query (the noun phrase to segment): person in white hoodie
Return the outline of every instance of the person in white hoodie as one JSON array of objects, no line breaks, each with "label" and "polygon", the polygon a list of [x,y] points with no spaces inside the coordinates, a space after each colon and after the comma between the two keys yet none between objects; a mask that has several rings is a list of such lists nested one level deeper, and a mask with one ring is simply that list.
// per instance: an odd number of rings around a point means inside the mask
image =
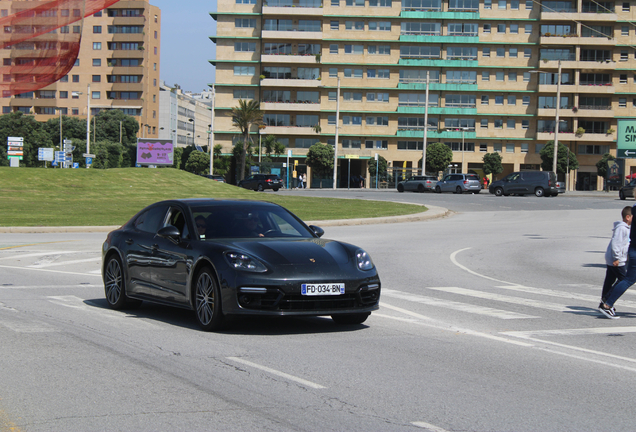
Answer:
[{"label": "person in white hoodie", "polygon": [[626,266],[630,241],[630,228],[632,221],[632,208],[628,206],[623,208],[621,213],[622,217],[622,221],[614,221],[613,234],[605,254],[605,258],[607,269],[602,292],[601,305],[607,301],[610,292],[615,282],[623,280],[626,274]]}]

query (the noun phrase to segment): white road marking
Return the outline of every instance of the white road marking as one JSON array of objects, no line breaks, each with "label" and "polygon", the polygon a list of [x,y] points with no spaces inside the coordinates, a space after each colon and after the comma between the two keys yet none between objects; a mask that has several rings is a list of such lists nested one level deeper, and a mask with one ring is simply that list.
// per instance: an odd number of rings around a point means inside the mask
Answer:
[{"label": "white road marking", "polygon": [[501,295],[494,293],[485,292],[457,287],[425,287],[428,289],[451,293],[455,294],[496,301],[515,304],[532,307],[563,312],[571,311],[570,307],[563,305],[524,298]]},{"label": "white road marking", "polygon": [[298,383],[303,385],[317,389],[322,389],[326,388],[326,387],[283,372],[264,366],[248,361],[238,357],[226,357],[230,360],[267,372]]},{"label": "white road marking", "polygon": [[[513,286],[497,286],[496,288],[528,293],[540,295],[544,296],[557,297],[583,301],[590,303],[595,308],[600,299],[600,295],[601,287],[595,287],[599,294],[595,295],[572,293],[548,289],[531,287],[520,285]],[[620,305],[622,306],[636,308],[636,302],[633,301],[621,300]],[[629,289],[626,293],[630,293]]]},{"label": "white road marking", "polygon": [[27,285],[0,285],[0,290],[17,289],[63,289],[82,288],[80,289],[89,288],[101,288],[105,287],[101,284],[77,284],[73,285]]},{"label": "white road marking", "polygon": [[508,284],[512,285],[516,285],[515,283],[511,283],[480,274],[458,263],[456,259],[456,255],[461,252],[471,249],[472,248],[464,248],[454,252],[450,255],[450,259],[453,264],[469,273],[479,277],[494,281]]},{"label": "white road marking", "polygon": [[382,296],[386,296],[423,304],[432,305],[441,308],[451,309],[474,314],[489,316],[500,319],[525,319],[538,318],[540,317],[528,315],[497,309],[481,306],[457,302],[401,292],[396,290],[387,289],[383,288],[382,292]]},{"label": "white road marking", "polygon": [[30,265],[27,267],[32,268],[42,268],[54,266],[59,266],[75,264],[79,263],[92,262],[99,261],[97,262],[101,263],[101,256],[87,259],[75,260],[59,262],[54,262],[39,264],[40,263]]},{"label": "white road marking", "polygon": [[48,269],[43,269],[31,267],[9,266],[0,265],[0,268],[12,269],[17,270],[24,270],[35,271],[48,272],[62,274],[76,275],[85,276],[94,276],[101,277],[101,274],[80,273],[78,272],[61,271]]},{"label": "white road marking", "polygon": [[417,422],[412,422],[413,425],[422,428],[429,430],[433,432],[448,432],[448,431],[440,427],[424,422],[419,421]]},{"label": "white road marking", "polygon": [[0,324],[6,327],[15,332],[22,333],[40,333],[57,332],[58,330],[53,327],[43,323],[31,322],[17,321],[1,320]]},{"label": "white road marking", "polygon": [[501,333],[504,334],[522,338],[554,336],[574,336],[589,335],[604,334],[627,333],[636,333],[636,326],[632,327],[610,327],[592,328],[570,329],[547,330],[525,331],[513,331],[505,332]]},{"label": "white road marking", "polygon": [[80,253],[76,251],[53,251],[51,252],[43,252],[23,254],[12,254],[14,255],[0,257],[0,260],[15,259],[19,259],[23,258],[40,256],[53,255],[69,254]]}]

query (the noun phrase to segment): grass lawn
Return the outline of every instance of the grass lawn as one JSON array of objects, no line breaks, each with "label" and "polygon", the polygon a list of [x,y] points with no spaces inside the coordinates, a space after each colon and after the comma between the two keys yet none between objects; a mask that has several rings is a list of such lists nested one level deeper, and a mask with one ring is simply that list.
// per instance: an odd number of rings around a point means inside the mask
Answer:
[{"label": "grass lawn", "polygon": [[426,209],[421,206],[378,201],[321,198],[300,196],[283,196],[276,193],[259,193],[221,183],[180,170],[126,168],[105,170],[87,169],[19,168],[0,167],[0,226],[98,226],[122,224],[146,205],[165,199],[203,197],[257,200],[267,200],[284,206],[304,220],[322,220],[379,217],[419,213]]}]

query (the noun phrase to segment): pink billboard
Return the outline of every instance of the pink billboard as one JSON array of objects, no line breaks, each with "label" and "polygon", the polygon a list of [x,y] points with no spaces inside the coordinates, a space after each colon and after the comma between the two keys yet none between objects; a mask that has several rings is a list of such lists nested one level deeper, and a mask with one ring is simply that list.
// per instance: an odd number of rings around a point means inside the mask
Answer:
[{"label": "pink billboard", "polygon": [[137,144],[137,164],[142,165],[173,165],[174,161],[173,154],[173,145],[172,140],[144,138],[139,138]]}]

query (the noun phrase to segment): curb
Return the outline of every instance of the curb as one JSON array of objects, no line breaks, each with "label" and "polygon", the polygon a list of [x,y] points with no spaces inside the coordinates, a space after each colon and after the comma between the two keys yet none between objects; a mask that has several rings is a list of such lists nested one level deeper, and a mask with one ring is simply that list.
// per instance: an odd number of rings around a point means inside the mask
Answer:
[{"label": "curb", "polygon": [[[445,208],[434,206],[425,206],[429,209],[424,212],[406,215],[371,218],[331,220],[317,221],[303,221],[308,225],[316,225],[321,227],[338,226],[347,226],[414,222],[435,219],[450,216],[453,212]],[[99,232],[107,233],[121,227],[119,226],[69,226],[49,227],[45,226],[23,227],[0,227],[0,233],[76,233]]]}]

